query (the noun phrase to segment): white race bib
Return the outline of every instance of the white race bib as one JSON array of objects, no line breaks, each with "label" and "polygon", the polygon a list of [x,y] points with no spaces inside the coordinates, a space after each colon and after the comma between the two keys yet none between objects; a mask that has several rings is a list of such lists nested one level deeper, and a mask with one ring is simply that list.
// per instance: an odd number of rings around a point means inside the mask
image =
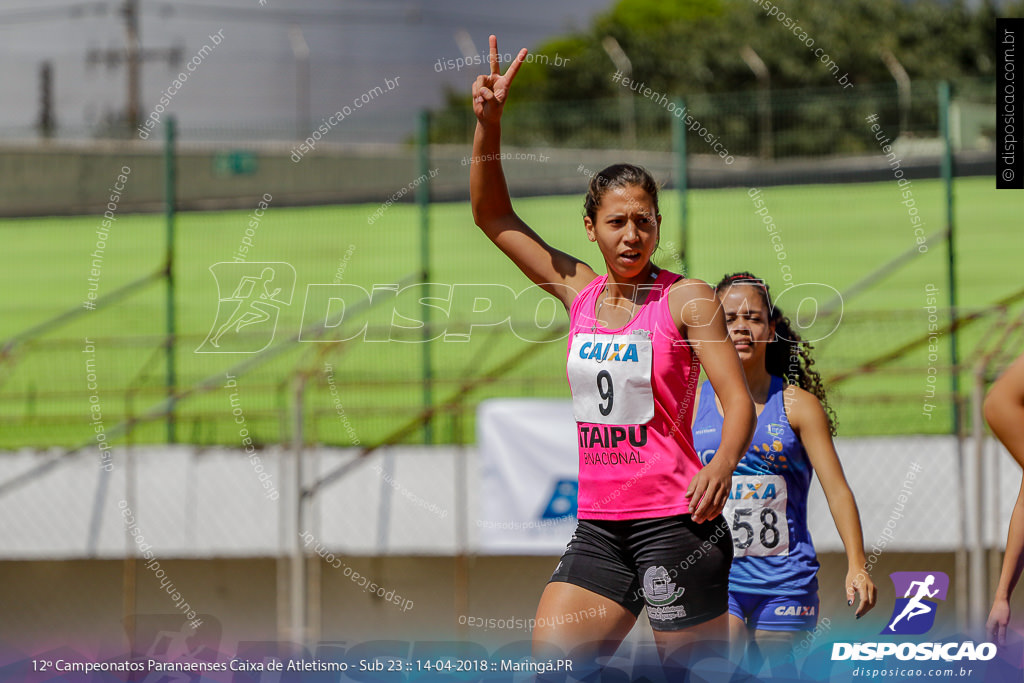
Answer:
[{"label": "white race bib", "polygon": [[734,556],[788,556],[789,542],[787,512],[787,491],[785,479],[780,475],[733,475],[732,480],[732,490],[723,513],[731,529],[734,546]]},{"label": "white race bib", "polygon": [[636,425],[648,423],[654,417],[654,402],[651,378],[653,359],[653,345],[648,336],[637,334],[576,333],[573,338],[567,364],[567,372],[573,399],[574,416],[580,422],[615,425]]}]

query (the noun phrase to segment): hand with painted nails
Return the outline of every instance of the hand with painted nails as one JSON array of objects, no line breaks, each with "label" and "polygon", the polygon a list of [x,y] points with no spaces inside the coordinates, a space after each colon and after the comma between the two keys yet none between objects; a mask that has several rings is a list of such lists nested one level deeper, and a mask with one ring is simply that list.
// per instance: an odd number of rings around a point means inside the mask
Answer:
[{"label": "hand with painted nails", "polygon": [[859,597],[860,602],[855,613],[857,620],[876,605],[877,590],[870,577],[864,569],[859,570],[851,567],[848,572],[846,579],[846,590],[848,606],[853,606],[855,598]]},{"label": "hand with painted nails", "polygon": [[528,52],[526,48],[521,49],[503,76],[500,72],[500,68],[496,36],[492,35],[489,37],[490,55],[490,74],[478,76],[473,85],[472,93],[473,97],[473,110],[478,120],[483,124],[494,124],[499,123],[504,104],[507,100],[511,84]]},{"label": "hand with painted nails", "polygon": [[991,638],[997,645],[1005,644],[1007,628],[1011,616],[1011,612],[1008,600],[1004,599],[996,598],[992,606],[989,617],[986,622],[985,630],[986,636]]},{"label": "hand with painted nails", "polygon": [[714,459],[707,465],[700,469],[690,482],[686,495],[689,500],[689,506],[688,511],[693,521],[699,524],[713,519],[721,515],[731,490],[733,469],[725,464],[726,458]]}]

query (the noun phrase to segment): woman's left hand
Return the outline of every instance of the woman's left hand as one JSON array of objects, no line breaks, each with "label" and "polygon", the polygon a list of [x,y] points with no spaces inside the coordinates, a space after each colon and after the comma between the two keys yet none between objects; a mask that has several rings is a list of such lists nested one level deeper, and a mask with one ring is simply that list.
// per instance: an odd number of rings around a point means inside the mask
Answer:
[{"label": "woman's left hand", "polygon": [[709,464],[701,468],[691,480],[686,494],[689,499],[689,512],[694,522],[701,523],[715,518],[721,514],[727,501],[731,488],[733,470],[723,463],[725,458],[713,458]]},{"label": "woman's left hand", "polygon": [[866,570],[851,567],[846,577],[846,592],[848,605],[853,605],[855,598],[859,596],[860,602],[854,615],[859,618],[876,605],[877,590]]}]

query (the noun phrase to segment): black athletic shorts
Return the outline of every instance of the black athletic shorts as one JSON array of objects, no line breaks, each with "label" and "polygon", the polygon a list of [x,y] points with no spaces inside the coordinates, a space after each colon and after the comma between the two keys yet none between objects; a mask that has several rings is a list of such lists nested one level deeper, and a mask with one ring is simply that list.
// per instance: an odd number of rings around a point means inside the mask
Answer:
[{"label": "black athletic shorts", "polygon": [[670,517],[621,521],[579,520],[577,528],[550,580],[576,585],[613,600],[638,616],[645,604],[652,629],[660,631],[679,630],[705,622],[727,612],[729,571],[733,557],[733,544],[726,520],[721,516],[702,524],[694,523],[689,514]]}]

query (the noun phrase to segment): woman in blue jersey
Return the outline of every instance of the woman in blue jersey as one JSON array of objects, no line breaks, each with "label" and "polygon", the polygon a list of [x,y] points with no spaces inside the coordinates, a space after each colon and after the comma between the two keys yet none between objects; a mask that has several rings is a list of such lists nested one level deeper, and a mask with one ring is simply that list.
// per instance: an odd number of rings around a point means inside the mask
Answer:
[{"label": "woman in blue jersey", "polygon": [[[848,569],[845,584],[848,605],[858,596],[857,619],[874,606],[877,592],[865,568],[866,559],[858,510],[833,444],[834,414],[828,405],[818,372],[811,369],[810,345],[801,342],[787,318],[773,305],[765,282],[746,272],[727,276],[715,287],[725,314],[728,331],[742,363],[759,417],[752,444],[734,472],[732,492],[724,514],[732,532],[735,552],[729,582],[730,639],[742,649],[753,639],[759,650],[775,666],[786,660],[798,635],[815,627],[818,618],[817,573],[819,566],[807,526],[807,500],[812,475],[816,471],[847,553]],[[719,443],[722,417],[712,386],[705,381],[698,389],[693,429],[695,450],[704,465],[713,457]]]}]

